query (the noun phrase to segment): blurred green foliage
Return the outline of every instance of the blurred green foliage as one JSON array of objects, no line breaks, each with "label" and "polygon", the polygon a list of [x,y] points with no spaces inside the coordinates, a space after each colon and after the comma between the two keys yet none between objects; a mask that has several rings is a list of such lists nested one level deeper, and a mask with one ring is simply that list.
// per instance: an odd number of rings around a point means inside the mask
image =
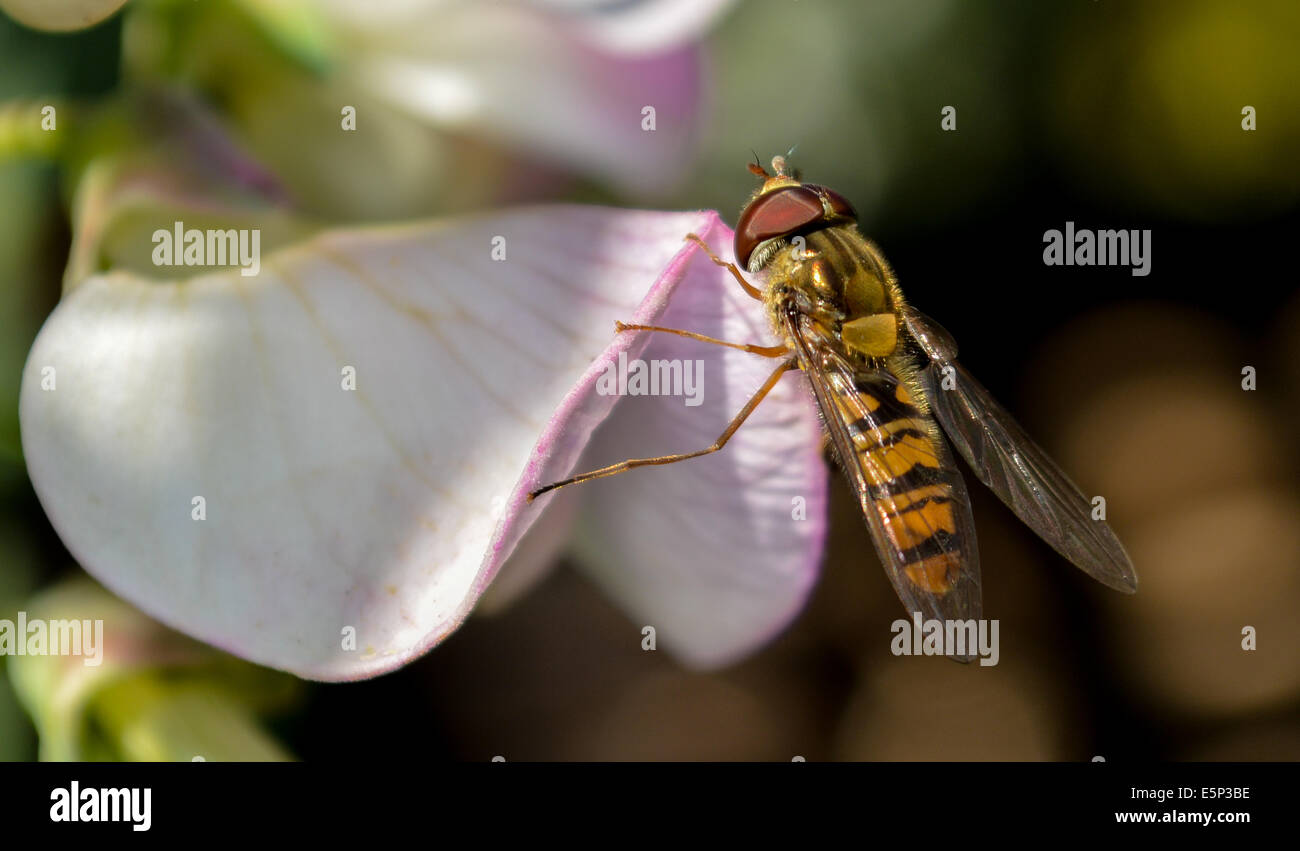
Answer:
[{"label": "blurred green foliage", "polygon": [[190,761],[194,759],[256,761],[289,759],[289,754],[260,725],[258,714],[281,711],[292,705],[301,685],[294,678],[243,662],[166,629],[85,578],[61,582],[20,604],[28,623],[35,621],[103,621],[94,665],[83,655],[16,655],[8,658],[8,672],[19,699],[35,721],[40,734],[40,757],[47,760]]}]

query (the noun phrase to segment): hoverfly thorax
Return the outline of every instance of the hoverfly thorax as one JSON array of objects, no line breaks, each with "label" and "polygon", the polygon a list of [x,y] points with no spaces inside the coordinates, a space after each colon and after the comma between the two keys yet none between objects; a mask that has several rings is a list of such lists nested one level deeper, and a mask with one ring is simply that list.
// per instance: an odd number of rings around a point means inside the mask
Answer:
[{"label": "hoverfly thorax", "polygon": [[754,165],[751,170],[765,179],[741,213],[735,232],[735,250],[738,261],[754,273],[762,272],[768,277],[768,307],[775,325],[781,326],[783,312],[790,309],[814,316],[857,355],[870,359],[888,358],[897,351],[901,298],[884,258],[859,232],[854,208],[842,195],[823,186],[802,182],[788,171],[783,157],[773,158],[774,176]]}]

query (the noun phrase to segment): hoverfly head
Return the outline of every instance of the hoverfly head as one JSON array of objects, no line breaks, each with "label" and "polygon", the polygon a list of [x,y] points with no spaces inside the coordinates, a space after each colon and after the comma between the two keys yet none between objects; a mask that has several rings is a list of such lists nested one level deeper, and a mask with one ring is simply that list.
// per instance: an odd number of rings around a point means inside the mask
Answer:
[{"label": "hoverfly head", "polygon": [[780,241],[827,226],[856,221],[856,212],[843,196],[823,186],[802,183],[796,171],[789,166],[787,159],[788,155],[772,157],[772,168],[775,174],[768,173],[757,161],[749,165],[750,171],[763,178],[763,182],[743,208],[735,229],[735,253],[739,263],[746,268],[761,267],[771,255],[770,246]]}]

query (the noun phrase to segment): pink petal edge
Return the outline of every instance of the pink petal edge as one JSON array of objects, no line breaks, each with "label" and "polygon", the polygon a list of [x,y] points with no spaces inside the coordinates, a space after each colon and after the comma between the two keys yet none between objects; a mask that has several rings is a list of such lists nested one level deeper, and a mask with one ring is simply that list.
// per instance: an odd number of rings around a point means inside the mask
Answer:
[{"label": "pink petal edge", "polygon": [[[443,629],[411,649],[410,653],[384,660],[353,677],[344,677],[341,681],[365,679],[396,670],[433,649],[462,625],[499,571],[546,509],[547,502],[528,503],[527,495],[532,489],[568,475],[595,427],[609,415],[619,398],[598,396],[594,391],[596,380],[623,351],[633,358],[649,343],[648,334],[615,334],[611,327],[611,343],[588,368],[551,417],[509,499],[503,517],[468,597],[461,603],[454,618],[443,624]],[[690,262],[709,262],[695,245],[684,241],[682,247],[652,286],[628,322],[632,324],[655,324],[667,309],[673,293],[685,277]],[[702,211],[705,224],[695,232],[712,245],[722,237],[729,243],[732,233],[715,211]],[[571,420],[584,415],[590,420],[578,433],[571,430]]]}]

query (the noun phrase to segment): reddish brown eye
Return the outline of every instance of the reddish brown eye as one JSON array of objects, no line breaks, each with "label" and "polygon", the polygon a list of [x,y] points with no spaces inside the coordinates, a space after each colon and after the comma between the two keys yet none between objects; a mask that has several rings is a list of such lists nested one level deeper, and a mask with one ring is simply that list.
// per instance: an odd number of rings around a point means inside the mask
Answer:
[{"label": "reddish brown eye", "polygon": [[738,221],[735,233],[735,254],[740,265],[746,267],[755,248],[763,241],[789,234],[821,219],[824,211],[820,198],[815,191],[803,186],[789,186],[759,197],[745,208]]},{"label": "reddish brown eye", "polygon": [[843,197],[820,186],[806,184],[786,187],[757,198],[742,211],[735,232],[735,253],[740,266],[747,267],[751,256],[758,245],[767,240],[792,235],[828,218],[821,198],[826,198],[836,216],[855,218],[854,210]]}]

